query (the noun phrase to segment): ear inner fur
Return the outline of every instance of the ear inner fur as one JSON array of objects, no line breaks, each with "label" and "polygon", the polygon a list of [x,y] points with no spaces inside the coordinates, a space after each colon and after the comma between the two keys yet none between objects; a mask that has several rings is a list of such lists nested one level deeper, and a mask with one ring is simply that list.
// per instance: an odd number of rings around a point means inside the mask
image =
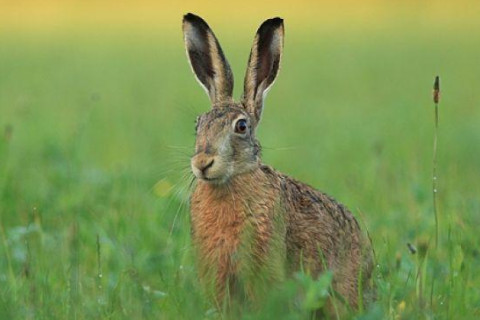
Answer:
[{"label": "ear inner fur", "polygon": [[208,39],[209,45],[212,52],[211,55],[212,64],[215,75],[213,78],[213,87],[218,89],[215,93],[215,101],[222,102],[233,102],[232,96],[233,92],[233,85],[234,81],[232,72],[224,55],[220,46],[213,33],[208,33]]},{"label": "ear inner fur", "polygon": [[184,16],[183,25],[184,40],[188,58],[193,71],[198,81],[206,91],[213,105],[220,102],[228,102],[232,101],[233,85],[234,84],[232,71],[225,57],[220,45],[213,32],[205,21],[199,17],[189,13]]},{"label": "ear inner fur", "polygon": [[275,80],[279,70],[281,57],[283,49],[283,39],[284,33],[283,20],[279,18],[274,18],[266,21],[262,24],[256,34],[250,55],[245,78],[244,87],[244,94],[243,99],[248,111],[254,116],[257,123],[259,122],[263,107],[263,101],[266,94]]}]

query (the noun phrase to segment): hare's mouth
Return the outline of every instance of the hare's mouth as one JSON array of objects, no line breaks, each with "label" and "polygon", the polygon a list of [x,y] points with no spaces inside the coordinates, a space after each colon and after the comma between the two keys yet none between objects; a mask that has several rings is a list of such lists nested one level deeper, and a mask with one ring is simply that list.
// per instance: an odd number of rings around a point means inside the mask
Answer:
[{"label": "hare's mouth", "polygon": [[206,181],[211,182],[217,181],[220,179],[218,178],[213,178],[205,177],[200,178]]},{"label": "hare's mouth", "polygon": [[222,173],[221,175],[208,173],[201,172],[201,171],[197,169],[196,171],[194,168],[193,172],[197,179],[204,181],[208,183],[221,183],[224,179],[225,181],[225,177]]},{"label": "hare's mouth", "polygon": [[223,183],[227,180],[226,177],[221,176],[223,177],[205,177],[199,178],[202,180],[208,183],[215,184],[221,184]]},{"label": "hare's mouth", "polygon": [[200,180],[205,182],[206,183],[216,185],[220,185],[228,181],[228,176],[223,176],[225,175],[210,177],[203,175],[204,176],[196,177]]}]

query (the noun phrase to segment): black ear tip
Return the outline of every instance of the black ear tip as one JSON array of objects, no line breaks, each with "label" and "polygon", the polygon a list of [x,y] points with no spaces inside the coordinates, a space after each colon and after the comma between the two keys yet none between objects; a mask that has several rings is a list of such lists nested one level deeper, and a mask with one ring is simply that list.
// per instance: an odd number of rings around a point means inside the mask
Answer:
[{"label": "black ear tip", "polygon": [[272,21],[271,22],[271,24],[281,26],[279,25],[283,25],[283,21],[284,21],[283,19],[279,17],[276,17],[268,20]]},{"label": "black ear tip", "polygon": [[200,17],[192,13],[188,13],[183,16],[183,20],[184,22],[186,21],[191,23],[200,22],[204,22],[204,20]]},{"label": "black ear tip", "polygon": [[183,23],[185,23],[187,22],[193,25],[207,29],[209,28],[207,23],[201,17],[196,15],[192,13],[188,13],[183,16]]},{"label": "black ear tip", "polygon": [[183,16],[183,21],[192,22],[198,19],[199,17],[197,15],[190,13],[188,13]]},{"label": "black ear tip", "polygon": [[283,28],[283,19],[279,17],[275,17],[264,21],[261,26],[260,26],[258,31],[262,33],[263,32],[267,30],[273,30],[279,28]]}]

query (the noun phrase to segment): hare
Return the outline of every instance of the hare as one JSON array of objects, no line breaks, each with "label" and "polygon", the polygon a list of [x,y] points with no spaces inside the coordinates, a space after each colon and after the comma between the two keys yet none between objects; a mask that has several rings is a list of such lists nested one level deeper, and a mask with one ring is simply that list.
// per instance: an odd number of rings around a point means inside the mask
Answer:
[{"label": "hare", "polygon": [[262,115],[265,95],[274,82],[279,70],[283,47],[284,31],[283,19],[277,17],[263,22],[255,36],[248,63],[244,84],[244,92],[240,102],[234,102],[232,95],[234,82],[232,72],[216,37],[205,21],[190,12],[183,17],[183,30],[187,56],[198,81],[208,94],[213,109],[197,118],[195,152],[191,160],[191,168],[197,181],[190,199],[192,240],[198,256],[200,278],[213,286],[216,302],[222,303],[235,297],[253,299],[301,268],[315,277],[325,270],[333,270],[333,292],[342,296],[352,308],[358,308],[363,299],[362,292],[371,274],[371,248],[353,215],[343,206],[327,195],[268,166],[261,163],[261,148],[255,134]]}]

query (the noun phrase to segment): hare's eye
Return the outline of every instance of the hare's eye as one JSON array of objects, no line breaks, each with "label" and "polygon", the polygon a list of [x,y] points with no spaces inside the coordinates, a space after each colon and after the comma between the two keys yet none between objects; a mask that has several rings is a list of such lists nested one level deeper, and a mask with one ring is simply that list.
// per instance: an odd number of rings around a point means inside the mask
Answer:
[{"label": "hare's eye", "polygon": [[247,121],[244,119],[240,119],[236,122],[235,127],[235,132],[237,133],[244,134],[247,130]]}]

